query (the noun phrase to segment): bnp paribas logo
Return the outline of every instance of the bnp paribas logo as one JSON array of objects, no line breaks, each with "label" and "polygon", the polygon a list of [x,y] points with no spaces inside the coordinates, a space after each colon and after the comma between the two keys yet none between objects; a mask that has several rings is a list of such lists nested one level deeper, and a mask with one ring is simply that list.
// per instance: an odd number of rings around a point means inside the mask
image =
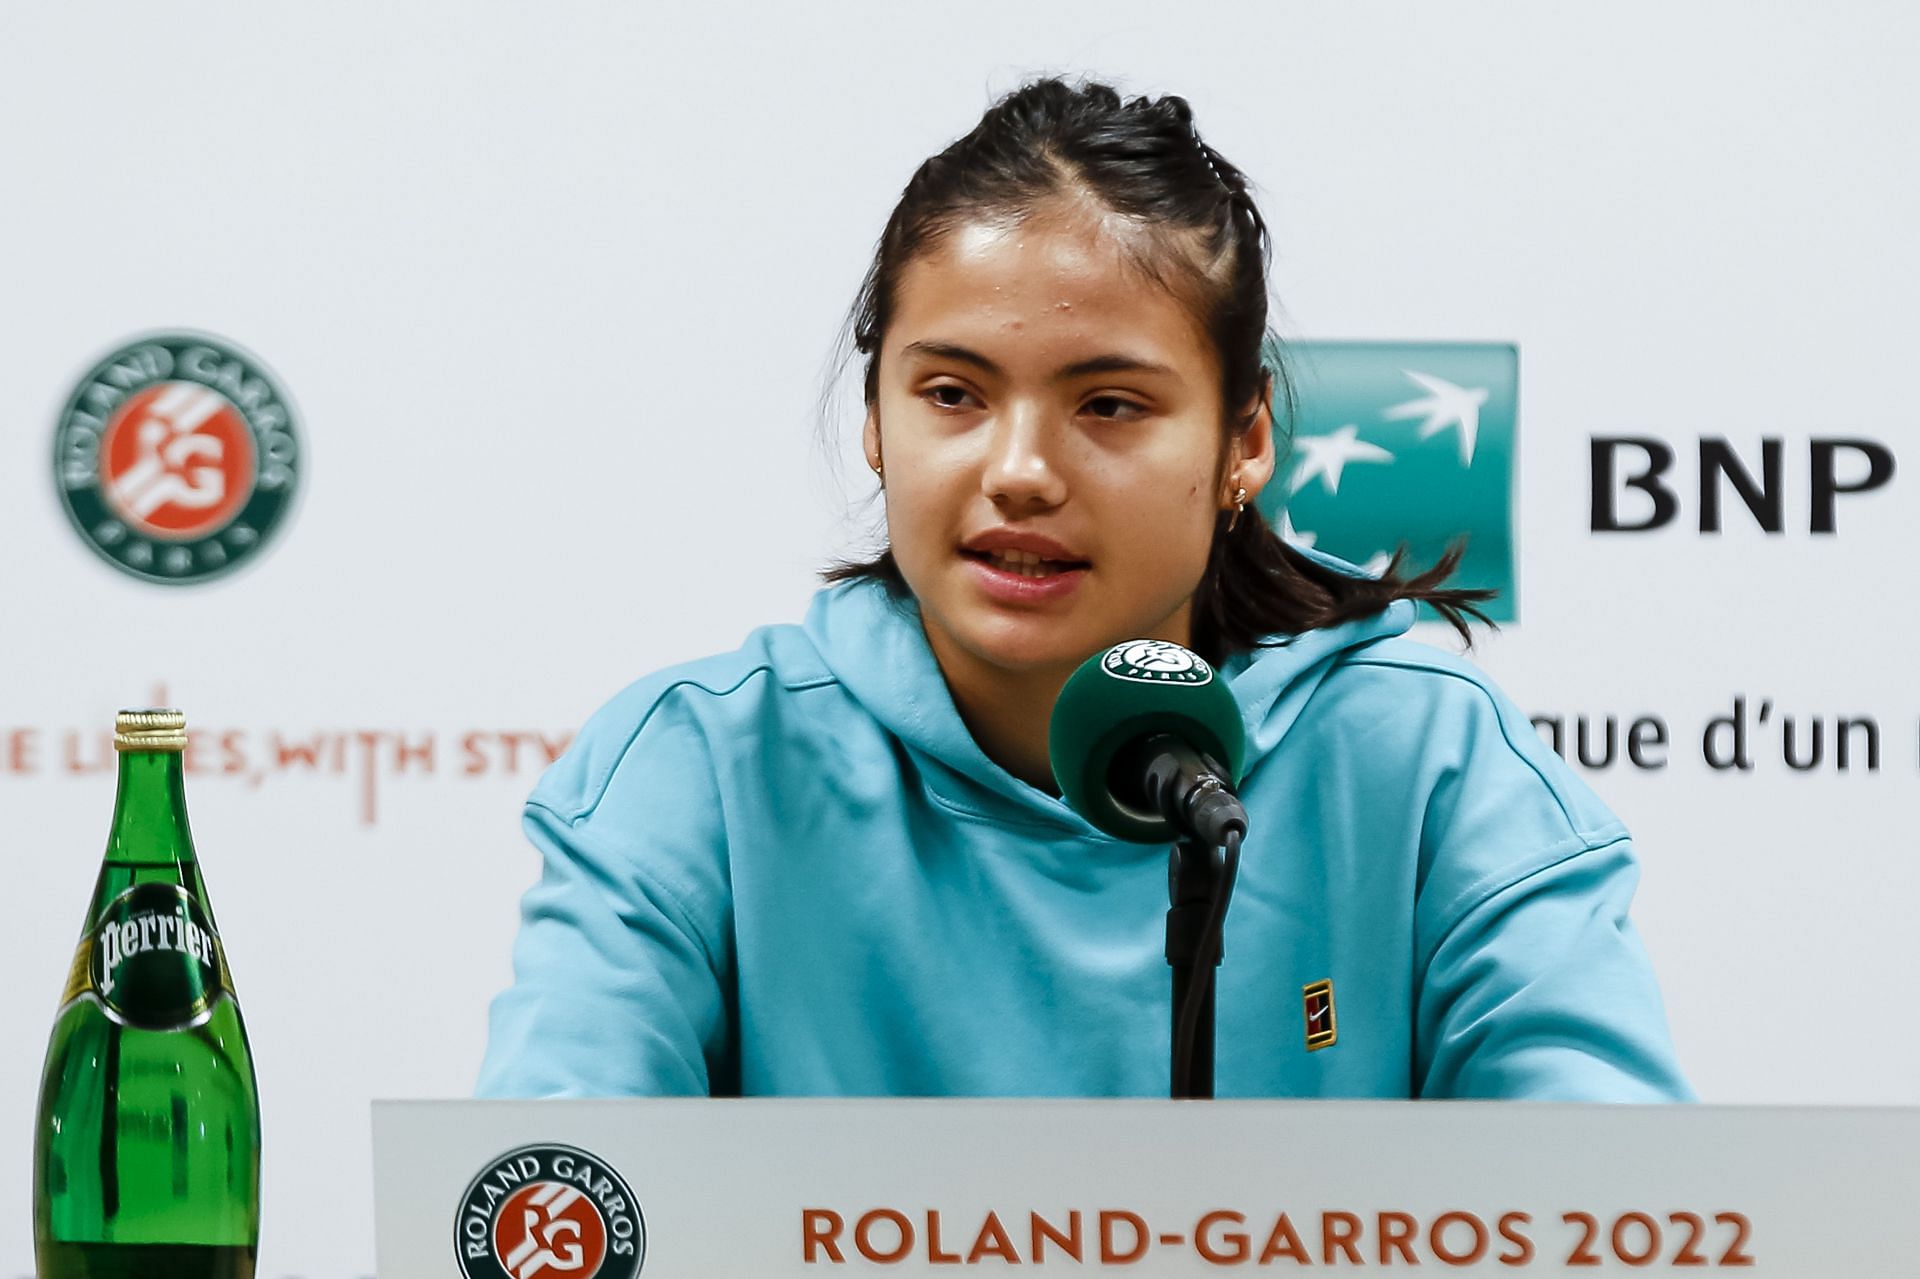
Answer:
[{"label": "bnp paribas logo", "polygon": [[1424,569],[1464,536],[1467,551],[1452,585],[1491,588],[1500,594],[1485,611],[1498,622],[1516,618],[1513,495],[1517,418],[1517,347],[1508,343],[1299,342],[1289,348],[1299,399],[1290,455],[1259,501],[1263,512],[1285,537],[1377,571],[1403,542],[1415,567]]}]

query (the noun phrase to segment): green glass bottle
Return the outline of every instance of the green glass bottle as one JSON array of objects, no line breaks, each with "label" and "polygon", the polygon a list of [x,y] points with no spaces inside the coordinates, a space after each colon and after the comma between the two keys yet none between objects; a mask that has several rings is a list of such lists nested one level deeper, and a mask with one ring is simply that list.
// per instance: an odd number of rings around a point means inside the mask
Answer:
[{"label": "green glass bottle", "polygon": [[51,1037],[43,1074],[34,1151],[34,1226],[38,1279],[252,1279],[258,1234],[259,1110],[249,1045],[189,832],[183,789],[184,715],[158,711],[122,711],[117,718],[118,792],[103,864]]}]

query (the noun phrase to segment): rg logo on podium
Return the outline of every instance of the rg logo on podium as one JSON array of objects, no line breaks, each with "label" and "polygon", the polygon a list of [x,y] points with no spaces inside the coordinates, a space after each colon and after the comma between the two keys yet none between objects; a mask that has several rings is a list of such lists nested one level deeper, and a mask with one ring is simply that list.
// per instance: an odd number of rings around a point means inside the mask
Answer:
[{"label": "rg logo on podium", "polygon": [[455,1234],[455,1249],[463,1276],[473,1279],[636,1279],[645,1253],[645,1229],[637,1201],[620,1175],[599,1158],[574,1147],[544,1144],[522,1147],[496,1158],[469,1185],[462,1199]]}]

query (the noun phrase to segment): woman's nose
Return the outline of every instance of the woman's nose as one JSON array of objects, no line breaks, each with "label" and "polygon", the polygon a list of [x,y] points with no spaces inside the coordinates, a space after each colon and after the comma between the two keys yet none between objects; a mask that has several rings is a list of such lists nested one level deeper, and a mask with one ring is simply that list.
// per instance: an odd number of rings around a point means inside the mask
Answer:
[{"label": "woman's nose", "polygon": [[998,505],[1044,509],[1062,503],[1067,493],[1056,455],[1058,442],[1042,411],[1038,406],[1012,406],[996,420],[991,432],[982,477],[983,492]]}]

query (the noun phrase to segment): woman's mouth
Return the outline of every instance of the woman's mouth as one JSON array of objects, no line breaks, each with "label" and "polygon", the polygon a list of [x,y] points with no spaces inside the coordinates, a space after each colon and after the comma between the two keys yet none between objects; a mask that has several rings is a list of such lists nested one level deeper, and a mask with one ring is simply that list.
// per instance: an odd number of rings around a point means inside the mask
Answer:
[{"label": "woman's mouth", "polygon": [[1032,579],[1047,578],[1088,566],[1082,561],[1046,559],[1033,552],[1018,550],[998,551],[963,551],[966,556],[1002,572]]},{"label": "woman's mouth", "polygon": [[989,599],[1004,605],[1027,607],[1054,604],[1074,596],[1091,566],[1085,561],[1048,559],[1035,552],[1021,550],[963,551],[962,555],[970,564],[970,574],[977,588]]}]

